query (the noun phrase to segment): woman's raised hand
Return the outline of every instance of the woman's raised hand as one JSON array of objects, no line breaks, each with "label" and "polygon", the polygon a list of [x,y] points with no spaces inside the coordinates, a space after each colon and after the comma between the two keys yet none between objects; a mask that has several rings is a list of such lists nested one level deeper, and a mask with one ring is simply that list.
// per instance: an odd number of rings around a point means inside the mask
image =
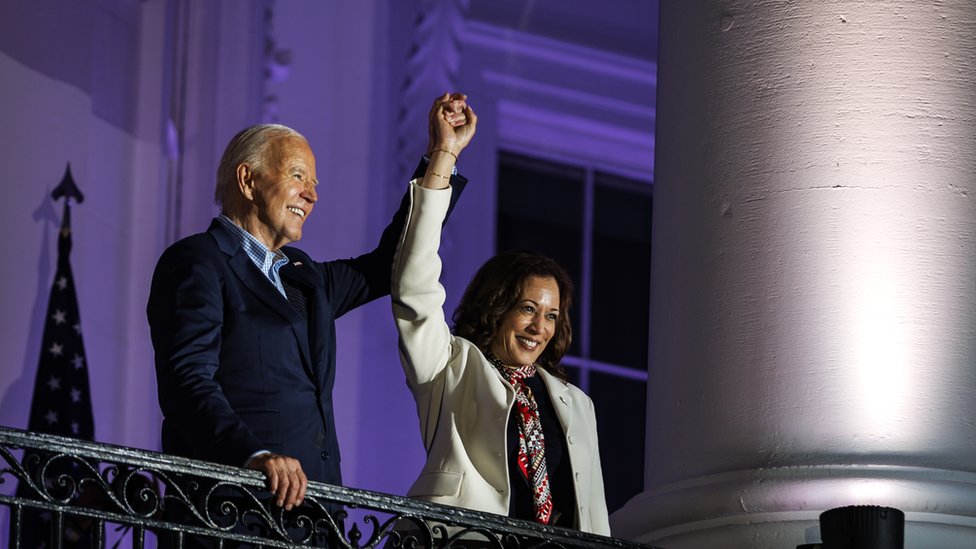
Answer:
[{"label": "woman's raised hand", "polygon": [[430,157],[434,151],[440,150],[445,151],[454,156],[455,161],[462,150],[469,144],[475,133],[477,121],[477,116],[467,103],[467,98],[466,94],[446,92],[434,100],[429,115],[429,139],[427,152]]}]

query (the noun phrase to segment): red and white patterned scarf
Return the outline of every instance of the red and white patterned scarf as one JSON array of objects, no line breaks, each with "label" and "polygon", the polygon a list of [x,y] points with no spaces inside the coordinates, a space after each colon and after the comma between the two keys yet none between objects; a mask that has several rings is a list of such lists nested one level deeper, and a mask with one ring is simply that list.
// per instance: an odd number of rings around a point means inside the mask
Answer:
[{"label": "red and white patterned scarf", "polygon": [[533,505],[536,521],[543,524],[549,524],[553,510],[553,505],[545,455],[545,440],[536,401],[530,388],[525,384],[524,379],[536,375],[536,366],[532,364],[515,368],[507,367],[490,353],[486,353],[488,359],[502,375],[515,389],[515,406],[518,416],[519,449],[518,456],[518,466],[524,477],[529,480],[533,494]]}]

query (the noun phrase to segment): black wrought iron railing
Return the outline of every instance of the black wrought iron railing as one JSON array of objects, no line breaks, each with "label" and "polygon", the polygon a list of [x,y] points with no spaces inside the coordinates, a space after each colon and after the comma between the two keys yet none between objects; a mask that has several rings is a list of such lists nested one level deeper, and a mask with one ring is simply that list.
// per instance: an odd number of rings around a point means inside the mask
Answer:
[{"label": "black wrought iron railing", "polygon": [[76,547],[104,548],[118,529],[127,529],[123,542],[134,547],[266,547],[325,546],[336,548],[410,547],[415,548],[599,548],[648,549],[645,545],[468,510],[379,493],[310,482],[304,504],[288,513],[270,503],[261,473],[146,451],[0,427],[0,514],[6,512],[7,532],[0,533],[0,547],[32,549],[40,544],[57,549]]}]

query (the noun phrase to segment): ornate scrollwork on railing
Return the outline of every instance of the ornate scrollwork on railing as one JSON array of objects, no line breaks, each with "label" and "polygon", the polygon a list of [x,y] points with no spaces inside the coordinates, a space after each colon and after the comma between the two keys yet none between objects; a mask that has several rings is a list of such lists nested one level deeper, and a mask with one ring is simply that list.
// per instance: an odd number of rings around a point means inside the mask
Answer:
[{"label": "ornate scrollwork on railing", "polygon": [[[505,517],[371,492],[310,483],[303,505],[288,512],[272,503],[260,473],[150,452],[0,427],[0,504],[15,509],[18,518],[34,511],[68,517],[97,530],[92,532],[104,544],[106,524],[117,524],[156,534],[161,539],[186,539],[229,540],[272,547],[317,546],[351,549],[393,548],[487,548],[498,549],[647,548],[630,542],[558,528],[542,526]],[[65,528],[61,520],[43,528]]]}]

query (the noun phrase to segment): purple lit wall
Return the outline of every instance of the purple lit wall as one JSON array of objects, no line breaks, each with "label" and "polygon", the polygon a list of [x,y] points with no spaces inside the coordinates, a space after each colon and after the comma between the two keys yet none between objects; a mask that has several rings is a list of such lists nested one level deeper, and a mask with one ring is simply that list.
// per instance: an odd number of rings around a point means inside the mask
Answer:
[{"label": "purple lit wall", "polygon": [[152,448],[155,438],[148,427],[157,421],[146,356],[148,345],[138,303],[143,300],[152,255],[158,252],[157,210],[145,207],[154,197],[145,196],[158,172],[159,154],[146,155],[150,143],[143,133],[143,118],[151,114],[140,103],[148,98],[138,94],[140,57],[140,5],[132,3],[70,3],[41,2],[35,3],[6,3],[0,37],[0,71],[4,75],[0,108],[4,122],[4,145],[0,151],[0,162],[6,166],[2,207],[3,255],[14,258],[2,271],[4,365],[0,379],[0,423],[17,427],[26,427],[45,309],[53,272],[60,207],[49,200],[49,192],[59,181],[68,161],[87,199],[74,210],[74,268],[88,357],[97,367],[91,368],[99,439]]},{"label": "purple lit wall", "polygon": [[[97,441],[157,450],[159,415],[145,309],[152,269],[161,251],[176,238],[203,230],[215,212],[212,201],[213,169],[225,143],[239,128],[264,120],[276,120],[304,132],[316,154],[323,196],[306,225],[301,247],[320,259],[350,256],[370,248],[391,215],[425,143],[425,114],[432,98],[447,89],[465,90],[482,119],[475,144],[462,156],[460,170],[473,181],[446,232],[444,280],[451,310],[471,273],[493,252],[495,154],[501,147],[551,158],[572,158],[648,180],[652,179],[656,4],[636,0],[614,0],[615,9],[594,17],[586,2],[516,2],[249,0],[88,0],[70,2],[4,2],[0,34],[0,109],[4,200],[0,202],[0,227],[7,266],[0,270],[4,364],[0,371],[0,424],[25,429],[53,266],[60,207],[48,198],[68,162],[87,200],[73,209],[74,245],[72,257],[90,371]],[[417,475],[423,459],[414,405],[402,378],[387,298],[340,320],[336,402],[344,475],[349,485],[402,494]]]}]

